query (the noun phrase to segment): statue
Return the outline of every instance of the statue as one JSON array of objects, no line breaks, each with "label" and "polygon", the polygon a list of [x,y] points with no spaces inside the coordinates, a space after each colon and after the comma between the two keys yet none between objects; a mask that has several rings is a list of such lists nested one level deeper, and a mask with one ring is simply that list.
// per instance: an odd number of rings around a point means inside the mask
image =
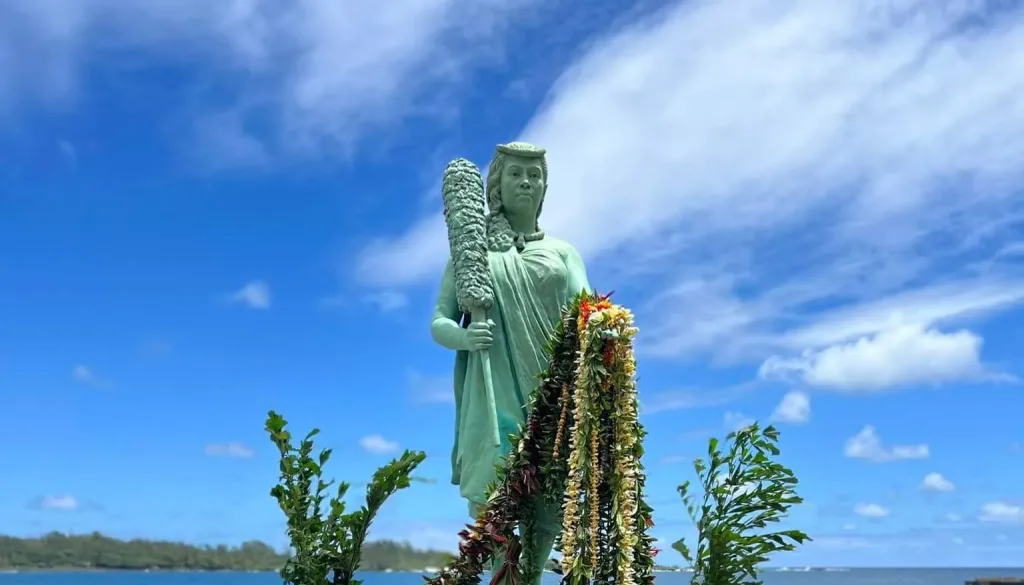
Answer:
[{"label": "statue", "polygon": [[[454,383],[456,412],[455,440],[452,452],[452,483],[458,486],[474,517],[487,502],[487,487],[498,480],[495,470],[510,450],[509,435],[516,433],[525,419],[527,401],[547,363],[545,348],[564,307],[581,292],[590,290],[584,262],[571,244],[545,235],[538,223],[548,185],[548,170],[544,150],[528,143],[515,142],[498,146],[487,174],[485,234],[479,234],[486,247],[485,256],[491,289],[486,299],[477,299],[488,319],[473,319],[467,310],[466,294],[459,291],[456,280],[458,258],[451,258],[445,270],[431,326],[432,337],[437,343],[456,352]],[[540,507],[534,519],[537,532],[532,564],[543,567],[550,555],[556,537],[562,529],[558,508]]]}]

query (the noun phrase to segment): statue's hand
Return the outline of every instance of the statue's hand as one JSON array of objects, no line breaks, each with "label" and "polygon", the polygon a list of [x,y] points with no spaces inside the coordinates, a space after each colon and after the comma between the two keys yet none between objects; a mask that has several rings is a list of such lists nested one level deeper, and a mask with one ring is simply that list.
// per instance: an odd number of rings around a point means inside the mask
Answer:
[{"label": "statue's hand", "polygon": [[469,351],[479,351],[489,349],[493,343],[493,335],[492,330],[494,325],[493,321],[489,320],[485,322],[474,322],[470,324],[466,330],[466,338]]}]

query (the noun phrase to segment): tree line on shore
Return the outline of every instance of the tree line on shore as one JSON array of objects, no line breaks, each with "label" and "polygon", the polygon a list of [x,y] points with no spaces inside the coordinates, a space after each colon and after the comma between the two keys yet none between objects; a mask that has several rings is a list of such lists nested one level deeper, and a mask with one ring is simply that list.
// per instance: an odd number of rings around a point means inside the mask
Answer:
[{"label": "tree line on shore", "polygon": [[[0,570],[100,569],[117,570],[186,570],[269,571],[281,569],[288,557],[286,552],[274,550],[270,545],[260,541],[249,541],[237,546],[202,546],[180,542],[136,539],[123,541],[97,532],[83,535],[71,535],[54,532],[41,537],[31,538],[0,536]],[[390,541],[372,541],[363,545],[361,569],[366,571],[395,570],[418,570],[428,567],[442,567],[449,559],[451,554],[441,551],[417,549],[408,544]]]}]

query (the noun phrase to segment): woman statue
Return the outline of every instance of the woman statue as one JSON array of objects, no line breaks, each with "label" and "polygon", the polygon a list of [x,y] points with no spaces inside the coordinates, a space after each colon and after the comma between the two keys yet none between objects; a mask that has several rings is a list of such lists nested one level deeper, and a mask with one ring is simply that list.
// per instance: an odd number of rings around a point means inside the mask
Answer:
[{"label": "woman statue", "polygon": [[[486,502],[486,487],[497,480],[495,468],[507,455],[510,449],[508,438],[525,421],[527,400],[538,383],[537,377],[546,367],[545,348],[565,305],[589,285],[583,260],[571,244],[546,236],[537,226],[548,184],[548,170],[544,150],[530,144],[515,142],[498,146],[489,167],[486,180],[488,264],[494,291],[494,303],[487,322],[473,322],[459,310],[452,260],[448,260],[431,326],[432,337],[437,343],[456,352],[455,375],[456,432],[452,456],[452,483],[460,487],[460,494],[469,501],[470,513],[475,517]],[[555,538],[562,528],[558,509],[537,508],[535,558],[530,560],[542,569],[550,555]],[[489,351],[501,447],[495,448],[477,351]]]}]

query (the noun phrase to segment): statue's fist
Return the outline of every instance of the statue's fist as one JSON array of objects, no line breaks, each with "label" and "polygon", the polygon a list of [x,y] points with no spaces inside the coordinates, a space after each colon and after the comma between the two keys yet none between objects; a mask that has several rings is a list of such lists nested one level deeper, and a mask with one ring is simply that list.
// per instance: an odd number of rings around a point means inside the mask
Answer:
[{"label": "statue's fist", "polygon": [[494,326],[493,321],[489,320],[485,322],[474,322],[469,325],[466,331],[467,346],[470,351],[479,351],[489,349],[493,343],[493,334],[492,330]]}]

